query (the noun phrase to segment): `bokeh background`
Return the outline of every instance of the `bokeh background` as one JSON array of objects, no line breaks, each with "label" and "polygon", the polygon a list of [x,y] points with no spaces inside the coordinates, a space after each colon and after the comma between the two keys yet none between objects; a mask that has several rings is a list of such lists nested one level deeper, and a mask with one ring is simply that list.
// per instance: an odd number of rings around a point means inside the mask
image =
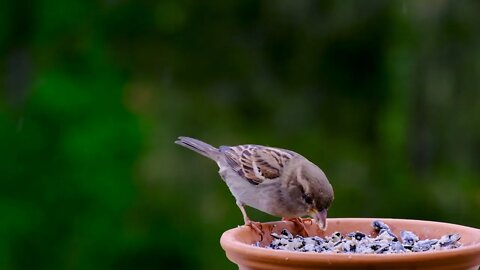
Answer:
[{"label": "bokeh background", "polygon": [[[390,217],[435,220],[480,227],[480,36],[480,1],[135,1],[122,0],[80,1],[32,0],[28,1],[2,1],[0,5],[0,153],[0,269],[237,269],[225,257],[219,243],[220,233],[242,223],[242,217],[227,188],[218,177],[215,163],[172,143],[178,135],[186,135],[204,139],[214,145],[252,143],[288,148],[303,154],[324,169],[335,189],[336,199],[329,213],[331,217]],[[252,219],[266,221],[279,219],[248,208]]]}]

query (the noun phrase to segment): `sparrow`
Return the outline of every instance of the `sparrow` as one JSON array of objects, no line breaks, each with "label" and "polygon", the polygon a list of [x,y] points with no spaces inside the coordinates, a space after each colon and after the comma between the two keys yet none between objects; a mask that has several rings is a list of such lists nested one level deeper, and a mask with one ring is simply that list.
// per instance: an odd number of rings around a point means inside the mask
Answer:
[{"label": "sparrow", "polygon": [[181,136],[175,143],[192,150],[216,162],[219,168],[219,174],[235,198],[237,205],[242,213],[245,225],[250,226],[260,233],[257,222],[252,222],[245,211],[245,205],[252,207],[269,214],[293,221],[307,215],[313,218],[321,230],[326,230],[326,222],[327,212],[334,198],[333,189],[326,176],[320,168],[298,153],[285,149],[249,144],[233,146],[221,146],[217,149],[211,145],[197,139]]}]

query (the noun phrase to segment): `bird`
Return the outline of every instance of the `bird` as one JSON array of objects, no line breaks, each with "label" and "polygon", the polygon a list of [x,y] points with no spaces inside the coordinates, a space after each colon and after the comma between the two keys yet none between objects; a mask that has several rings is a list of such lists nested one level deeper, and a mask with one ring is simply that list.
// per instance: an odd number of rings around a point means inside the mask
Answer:
[{"label": "bird", "polygon": [[261,234],[261,224],[250,219],[246,213],[245,206],[249,206],[271,215],[287,220],[302,222],[301,216],[311,216],[321,230],[325,230],[327,225],[327,212],[331,205],[334,198],[334,191],[324,172],[316,165],[301,155],[293,151],[280,148],[251,144],[232,146],[219,146],[218,148],[195,138],[180,136],[175,143],[194,151],[216,162],[219,168],[219,174],[236,200],[237,205],[242,213],[245,225],[251,227]]}]

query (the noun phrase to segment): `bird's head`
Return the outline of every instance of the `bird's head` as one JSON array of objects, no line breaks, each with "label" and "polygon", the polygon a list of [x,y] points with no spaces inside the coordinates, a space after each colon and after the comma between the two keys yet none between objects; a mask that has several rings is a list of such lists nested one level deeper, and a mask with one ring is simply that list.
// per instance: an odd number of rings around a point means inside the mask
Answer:
[{"label": "bird's head", "polygon": [[302,162],[295,171],[299,189],[300,189],[301,199],[298,200],[307,214],[314,218],[314,219],[322,230],[326,230],[326,222],[327,212],[334,198],[334,194],[333,189],[326,176],[320,168],[311,162],[307,161],[308,162]]}]

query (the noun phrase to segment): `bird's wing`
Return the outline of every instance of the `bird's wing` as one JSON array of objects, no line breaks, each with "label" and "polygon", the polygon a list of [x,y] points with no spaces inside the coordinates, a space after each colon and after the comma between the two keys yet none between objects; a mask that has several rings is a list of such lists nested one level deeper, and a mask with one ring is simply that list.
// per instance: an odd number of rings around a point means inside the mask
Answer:
[{"label": "bird's wing", "polygon": [[254,145],[240,145],[231,147],[227,146],[221,146],[220,151],[225,155],[228,165],[243,178],[252,184],[257,185],[268,179],[274,179],[280,177],[284,167],[287,163],[295,154],[294,152],[287,150],[276,148]]}]

